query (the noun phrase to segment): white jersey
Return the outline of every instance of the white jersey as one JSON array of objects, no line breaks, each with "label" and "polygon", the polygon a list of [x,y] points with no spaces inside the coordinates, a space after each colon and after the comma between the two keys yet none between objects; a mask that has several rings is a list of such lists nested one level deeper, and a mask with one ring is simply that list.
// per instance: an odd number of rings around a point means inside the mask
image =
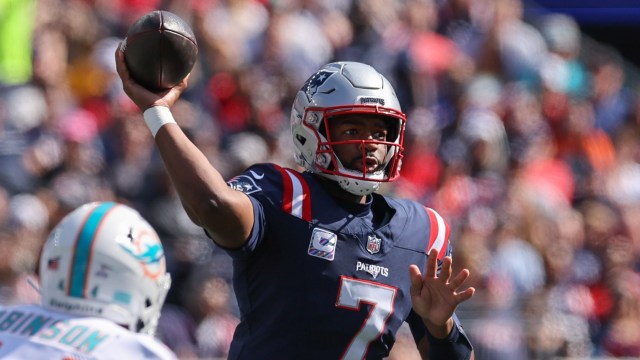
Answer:
[{"label": "white jersey", "polygon": [[67,314],[53,311],[34,305],[26,305],[7,307],[0,306],[0,359],[6,360],[21,359],[46,359],[55,360],[72,359],[76,360],[91,359],[115,359],[119,360],[134,359],[176,359],[175,355],[163,344],[152,336],[132,332],[107,319],[91,317],[77,317]]}]

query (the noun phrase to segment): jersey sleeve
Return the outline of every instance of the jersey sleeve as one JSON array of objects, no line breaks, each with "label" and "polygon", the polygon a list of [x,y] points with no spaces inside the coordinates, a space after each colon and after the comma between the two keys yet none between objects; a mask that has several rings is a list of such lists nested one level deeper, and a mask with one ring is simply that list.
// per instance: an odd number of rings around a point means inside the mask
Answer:
[{"label": "jersey sleeve", "polygon": [[450,226],[439,213],[432,209],[427,207],[424,207],[429,220],[429,231],[428,246],[426,250],[426,255],[433,249],[438,249],[438,257],[439,263],[446,256],[452,256],[452,250],[451,243],[449,238],[450,234]]},{"label": "jersey sleeve", "polygon": [[292,193],[295,191],[291,177],[299,176],[298,172],[280,167],[274,164],[257,164],[250,167],[245,171],[231,179],[227,182],[228,186],[249,196],[253,204],[254,218],[254,225],[247,243],[241,249],[235,250],[231,250],[227,249],[227,252],[233,256],[234,254],[252,252],[259,246],[268,231],[269,222],[267,220],[269,212],[276,211],[296,211],[297,207],[294,204],[295,197]]},{"label": "jersey sleeve", "polygon": [[407,325],[408,324],[414,339],[415,343],[418,344],[421,340],[427,333],[427,329],[419,315],[417,315],[412,309],[409,315],[406,320]]},{"label": "jersey sleeve", "polygon": [[[439,276],[442,264],[442,261],[445,256],[452,256],[452,243],[450,239],[450,226],[442,216],[436,210],[426,207],[422,207],[427,216],[427,231],[425,253],[426,257],[433,248],[438,250],[437,275]],[[427,329],[419,315],[412,310],[405,320],[409,326],[415,342],[418,344],[425,336],[429,336]],[[454,312],[453,316],[454,322],[454,330],[450,336],[456,340],[447,339],[455,342],[455,349],[462,349],[466,355],[467,350],[473,349],[461,326],[457,316]],[[432,340],[429,347],[436,346]],[[451,357],[447,356],[442,358],[459,358],[457,357]]]}]

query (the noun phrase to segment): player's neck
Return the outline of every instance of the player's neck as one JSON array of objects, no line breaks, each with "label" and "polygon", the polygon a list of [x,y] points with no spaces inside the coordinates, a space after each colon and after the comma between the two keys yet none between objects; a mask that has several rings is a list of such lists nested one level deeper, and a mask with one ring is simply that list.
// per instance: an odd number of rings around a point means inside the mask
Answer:
[{"label": "player's neck", "polygon": [[367,201],[367,196],[357,195],[352,194],[342,189],[338,183],[334,181],[325,178],[321,176],[315,176],[318,180],[329,193],[331,195],[334,197],[351,202],[361,204],[365,204]]}]

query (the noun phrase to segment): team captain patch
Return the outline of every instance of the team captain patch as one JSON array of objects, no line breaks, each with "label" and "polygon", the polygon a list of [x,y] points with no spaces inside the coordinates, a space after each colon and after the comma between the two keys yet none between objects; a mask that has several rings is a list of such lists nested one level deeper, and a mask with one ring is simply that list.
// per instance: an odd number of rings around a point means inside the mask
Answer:
[{"label": "team captain patch", "polygon": [[337,242],[337,235],[326,230],[318,228],[314,228],[308,250],[308,254],[316,257],[331,261],[333,261],[335,254]]},{"label": "team captain patch", "polygon": [[255,183],[254,179],[249,176],[245,175],[239,175],[228,181],[227,185],[235,190],[240,191],[246,194],[250,194],[258,192],[263,190]]}]

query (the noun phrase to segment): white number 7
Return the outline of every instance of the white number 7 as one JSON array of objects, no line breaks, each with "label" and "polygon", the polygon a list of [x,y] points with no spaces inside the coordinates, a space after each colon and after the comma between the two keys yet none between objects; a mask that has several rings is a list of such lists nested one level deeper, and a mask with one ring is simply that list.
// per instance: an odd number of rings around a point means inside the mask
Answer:
[{"label": "white number 7", "polygon": [[371,309],[362,327],[351,341],[341,358],[343,360],[362,359],[366,356],[370,343],[381,335],[385,328],[387,321],[394,310],[393,306],[397,289],[388,285],[342,276],[337,300],[336,307],[343,308],[356,311],[360,310],[360,306],[363,302],[371,305]]}]

